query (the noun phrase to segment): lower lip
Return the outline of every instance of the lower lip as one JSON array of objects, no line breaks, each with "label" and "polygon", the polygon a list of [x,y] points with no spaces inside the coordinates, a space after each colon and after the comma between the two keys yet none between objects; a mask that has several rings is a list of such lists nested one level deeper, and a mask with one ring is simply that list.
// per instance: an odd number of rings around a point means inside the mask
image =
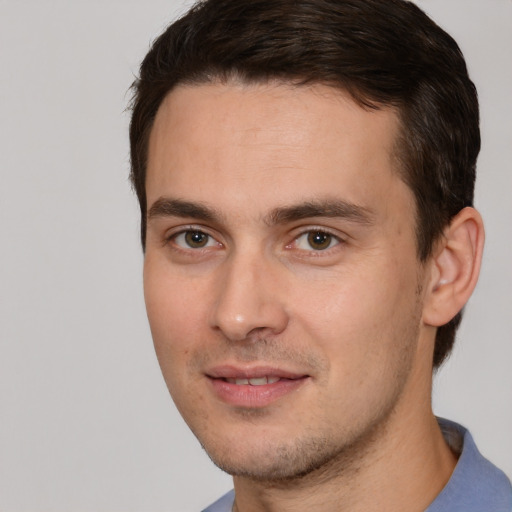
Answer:
[{"label": "lower lip", "polygon": [[209,378],[215,394],[224,402],[234,406],[248,408],[260,408],[268,405],[300,388],[308,380],[308,376],[296,379],[282,379],[274,383],[257,386],[249,385],[238,385],[230,383],[222,379],[214,378]]}]

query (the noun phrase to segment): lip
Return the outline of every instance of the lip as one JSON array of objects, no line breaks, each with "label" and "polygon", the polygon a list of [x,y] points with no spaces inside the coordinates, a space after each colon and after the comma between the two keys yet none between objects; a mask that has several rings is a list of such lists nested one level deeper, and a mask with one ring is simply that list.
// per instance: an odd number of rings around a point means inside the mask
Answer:
[{"label": "lip", "polygon": [[[259,408],[267,406],[293,392],[304,385],[309,379],[309,375],[270,366],[245,367],[226,365],[213,367],[206,372],[206,376],[214,393],[221,401],[233,406],[247,408]],[[249,383],[245,384],[237,384],[232,381],[238,380],[261,379],[268,376],[271,381],[265,384],[253,385]],[[274,381],[277,377],[280,380]]]}]

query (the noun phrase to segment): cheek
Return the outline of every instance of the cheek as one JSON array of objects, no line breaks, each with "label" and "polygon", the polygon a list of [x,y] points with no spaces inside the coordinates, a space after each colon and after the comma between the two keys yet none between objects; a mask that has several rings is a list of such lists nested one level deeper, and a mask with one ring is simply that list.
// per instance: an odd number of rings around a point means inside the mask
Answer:
[{"label": "cheek", "polygon": [[352,418],[355,425],[362,418],[374,415],[395,397],[405,381],[413,363],[418,337],[419,318],[418,313],[419,308],[414,286],[405,275],[389,279],[370,277],[369,272],[362,275],[345,276],[343,281],[337,279],[338,286],[329,293],[316,293],[312,289],[308,295],[309,310],[305,308],[298,316],[302,317],[300,329],[307,332],[329,362],[330,370],[325,382],[325,409],[331,411],[336,420]]},{"label": "cheek", "polygon": [[[416,335],[418,300],[416,289],[417,277],[415,268],[391,262],[387,265],[362,265],[350,267],[350,271],[339,272],[334,275],[327,275],[323,280],[311,281],[306,285],[299,286],[299,293],[295,294],[291,300],[300,329],[306,331],[311,338],[316,340],[332,358],[341,360],[342,371],[351,373],[364,371],[374,359],[384,363],[394,357],[395,350],[409,342]],[[381,372],[380,365],[375,370]]]},{"label": "cheek", "polygon": [[399,272],[393,272],[391,268],[367,268],[371,266],[357,265],[338,272],[326,273],[321,279],[303,280],[298,279],[294,286],[296,293],[290,296],[289,303],[290,307],[298,311],[303,320],[315,325],[315,329],[335,330],[344,325],[344,330],[353,328],[356,332],[362,329],[376,327],[388,322],[389,318],[397,312],[397,306],[401,308],[407,303],[414,288],[407,277]]},{"label": "cheek", "polygon": [[194,340],[199,339],[201,322],[199,318],[202,314],[200,308],[204,302],[197,299],[201,292],[194,285],[166,271],[165,266],[146,257],[144,268],[144,293],[148,318],[157,356],[166,380],[173,367],[182,365],[184,360],[194,344]]},{"label": "cheek", "polygon": [[169,275],[165,265],[157,265],[154,261],[146,260],[144,267],[144,292],[148,317],[157,358],[166,384],[174,402],[185,420],[206,414],[206,408],[200,405],[204,400],[202,387],[196,385],[197,376],[188,370],[190,358],[199,340],[204,339],[204,328],[201,332],[200,313],[198,309],[203,303],[198,297],[196,287],[174,275]]}]

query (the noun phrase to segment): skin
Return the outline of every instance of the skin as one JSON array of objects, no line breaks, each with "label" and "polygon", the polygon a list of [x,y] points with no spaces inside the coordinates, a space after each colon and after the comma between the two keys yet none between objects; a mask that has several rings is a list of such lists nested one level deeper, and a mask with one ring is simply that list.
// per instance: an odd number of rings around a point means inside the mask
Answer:
[{"label": "skin", "polygon": [[[424,510],[446,483],[457,461],[443,440],[430,406],[433,347],[436,329],[452,311],[437,298],[454,296],[445,283],[460,277],[457,252],[443,248],[425,264],[417,258],[414,196],[397,174],[393,148],[400,126],[393,109],[363,110],[344,93],[325,86],[293,87],[283,84],[250,85],[217,83],[175,88],[160,106],[150,138],[146,186],[149,209],[144,281],[147,311],[158,358],[171,395],[185,420],[217,465],[234,475],[237,509],[243,512],[267,510]],[[275,396],[259,390],[234,403],[218,392],[219,375],[226,367],[247,377],[256,371],[294,375],[290,387]],[[473,213],[460,221],[459,238],[465,242],[479,240]]]}]

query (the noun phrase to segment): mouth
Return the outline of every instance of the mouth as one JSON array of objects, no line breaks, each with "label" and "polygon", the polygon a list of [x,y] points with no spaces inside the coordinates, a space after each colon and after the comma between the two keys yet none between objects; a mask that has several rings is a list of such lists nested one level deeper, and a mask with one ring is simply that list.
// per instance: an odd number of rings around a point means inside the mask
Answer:
[{"label": "mouth", "polygon": [[227,382],[231,384],[240,385],[263,386],[261,385],[273,384],[281,380],[280,377],[272,376],[263,376],[265,377],[249,378],[229,378],[223,379]]},{"label": "mouth", "polygon": [[214,394],[218,399],[227,404],[244,408],[259,408],[267,406],[278,400],[282,399],[300,388],[310,379],[309,375],[273,368],[260,367],[256,368],[244,368],[229,366],[224,366],[211,369],[206,374]]}]

